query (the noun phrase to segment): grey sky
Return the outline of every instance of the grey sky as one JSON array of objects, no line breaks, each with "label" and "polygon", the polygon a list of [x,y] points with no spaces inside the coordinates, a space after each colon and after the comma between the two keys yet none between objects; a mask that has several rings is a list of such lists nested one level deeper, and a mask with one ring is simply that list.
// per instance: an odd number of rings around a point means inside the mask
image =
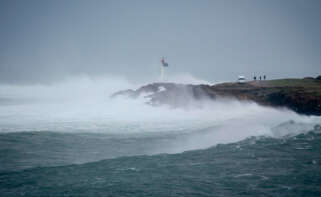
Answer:
[{"label": "grey sky", "polygon": [[45,83],[62,80],[73,75],[86,74],[94,77],[107,75],[124,76],[132,80],[140,80],[151,79],[156,76],[161,56],[166,56],[170,65],[169,72],[174,73],[190,73],[194,76],[210,81],[233,80],[240,74],[250,77],[254,74],[266,74],[269,78],[315,76],[321,74],[321,1],[315,0],[235,0],[209,1],[205,0],[131,1],[116,0],[112,1],[81,1],[77,0],[35,1],[1,0],[0,8],[0,83],[18,84]]}]

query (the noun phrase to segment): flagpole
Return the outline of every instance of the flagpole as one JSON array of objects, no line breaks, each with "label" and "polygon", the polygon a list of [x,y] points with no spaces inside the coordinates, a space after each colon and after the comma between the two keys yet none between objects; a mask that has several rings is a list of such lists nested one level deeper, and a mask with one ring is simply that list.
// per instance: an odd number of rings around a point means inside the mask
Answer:
[{"label": "flagpole", "polygon": [[160,65],[160,74],[161,82],[163,82],[164,78],[164,66],[162,65]]}]

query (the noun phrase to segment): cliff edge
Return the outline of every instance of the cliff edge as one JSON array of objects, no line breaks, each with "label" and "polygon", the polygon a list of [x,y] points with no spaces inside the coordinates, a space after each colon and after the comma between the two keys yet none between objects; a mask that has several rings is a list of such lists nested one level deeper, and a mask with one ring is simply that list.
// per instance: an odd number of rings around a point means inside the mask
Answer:
[{"label": "cliff edge", "polygon": [[212,100],[224,98],[232,98],[244,101],[252,101],[264,106],[279,107],[286,107],[300,114],[309,115],[321,115],[321,78],[290,79],[267,80],[261,81],[252,81],[244,83],[224,83],[213,85],[190,85],[171,83],[155,83],[146,85],[136,90],[127,90],[114,93],[111,97],[125,96],[132,98],[144,97],[148,99],[147,103],[156,106],[165,104],[174,107],[182,107],[190,105],[197,105],[198,102],[209,99]]}]

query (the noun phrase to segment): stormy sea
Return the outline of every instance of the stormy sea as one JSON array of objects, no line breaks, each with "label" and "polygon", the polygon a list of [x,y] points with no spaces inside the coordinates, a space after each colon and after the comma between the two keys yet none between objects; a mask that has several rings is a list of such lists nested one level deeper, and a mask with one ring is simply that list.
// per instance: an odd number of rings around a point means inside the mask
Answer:
[{"label": "stormy sea", "polygon": [[154,107],[145,104],[144,97],[133,100],[125,98],[110,99],[109,94],[122,89],[134,87],[123,79],[95,80],[84,78],[57,84],[22,86],[0,86],[0,196],[185,196],[321,196],[321,118],[317,116],[303,116],[284,108],[273,108],[260,106],[254,103],[231,100],[208,101],[193,107],[178,109],[165,106]]}]

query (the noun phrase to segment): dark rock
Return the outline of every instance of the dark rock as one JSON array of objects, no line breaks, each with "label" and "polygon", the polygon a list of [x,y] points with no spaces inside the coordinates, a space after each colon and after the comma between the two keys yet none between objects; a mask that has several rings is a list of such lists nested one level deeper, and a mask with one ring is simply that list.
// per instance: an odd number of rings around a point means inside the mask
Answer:
[{"label": "dark rock", "polygon": [[321,126],[318,124],[314,126],[314,131],[321,131]]},{"label": "dark rock", "polygon": [[110,96],[112,98],[114,98],[118,96],[124,96],[133,97],[133,96],[135,93],[135,91],[130,89],[126,90],[119,91],[115,93]]},{"label": "dark rock", "polygon": [[262,81],[250,82],[241,84],[237,83],[224,83],[211,86],[209,85],[189,85],[170,83],[155,83],[144,86],[136,90],[128,90],[117,92],[111,97],[124,96],[132,98],[136,98],[147,93],[148,102],[147,103],[155,106],[162,105],[168,105],[172,107],[184,107],[199,104],[201,100],[214,100],[220,98],[232,98],[244,101],[252,101],[264,106],[281,107],[286,107],[298,113],[308,115],[321,115],[321,84],[315,80],[297,79],[286,79],[282,80]]}]

